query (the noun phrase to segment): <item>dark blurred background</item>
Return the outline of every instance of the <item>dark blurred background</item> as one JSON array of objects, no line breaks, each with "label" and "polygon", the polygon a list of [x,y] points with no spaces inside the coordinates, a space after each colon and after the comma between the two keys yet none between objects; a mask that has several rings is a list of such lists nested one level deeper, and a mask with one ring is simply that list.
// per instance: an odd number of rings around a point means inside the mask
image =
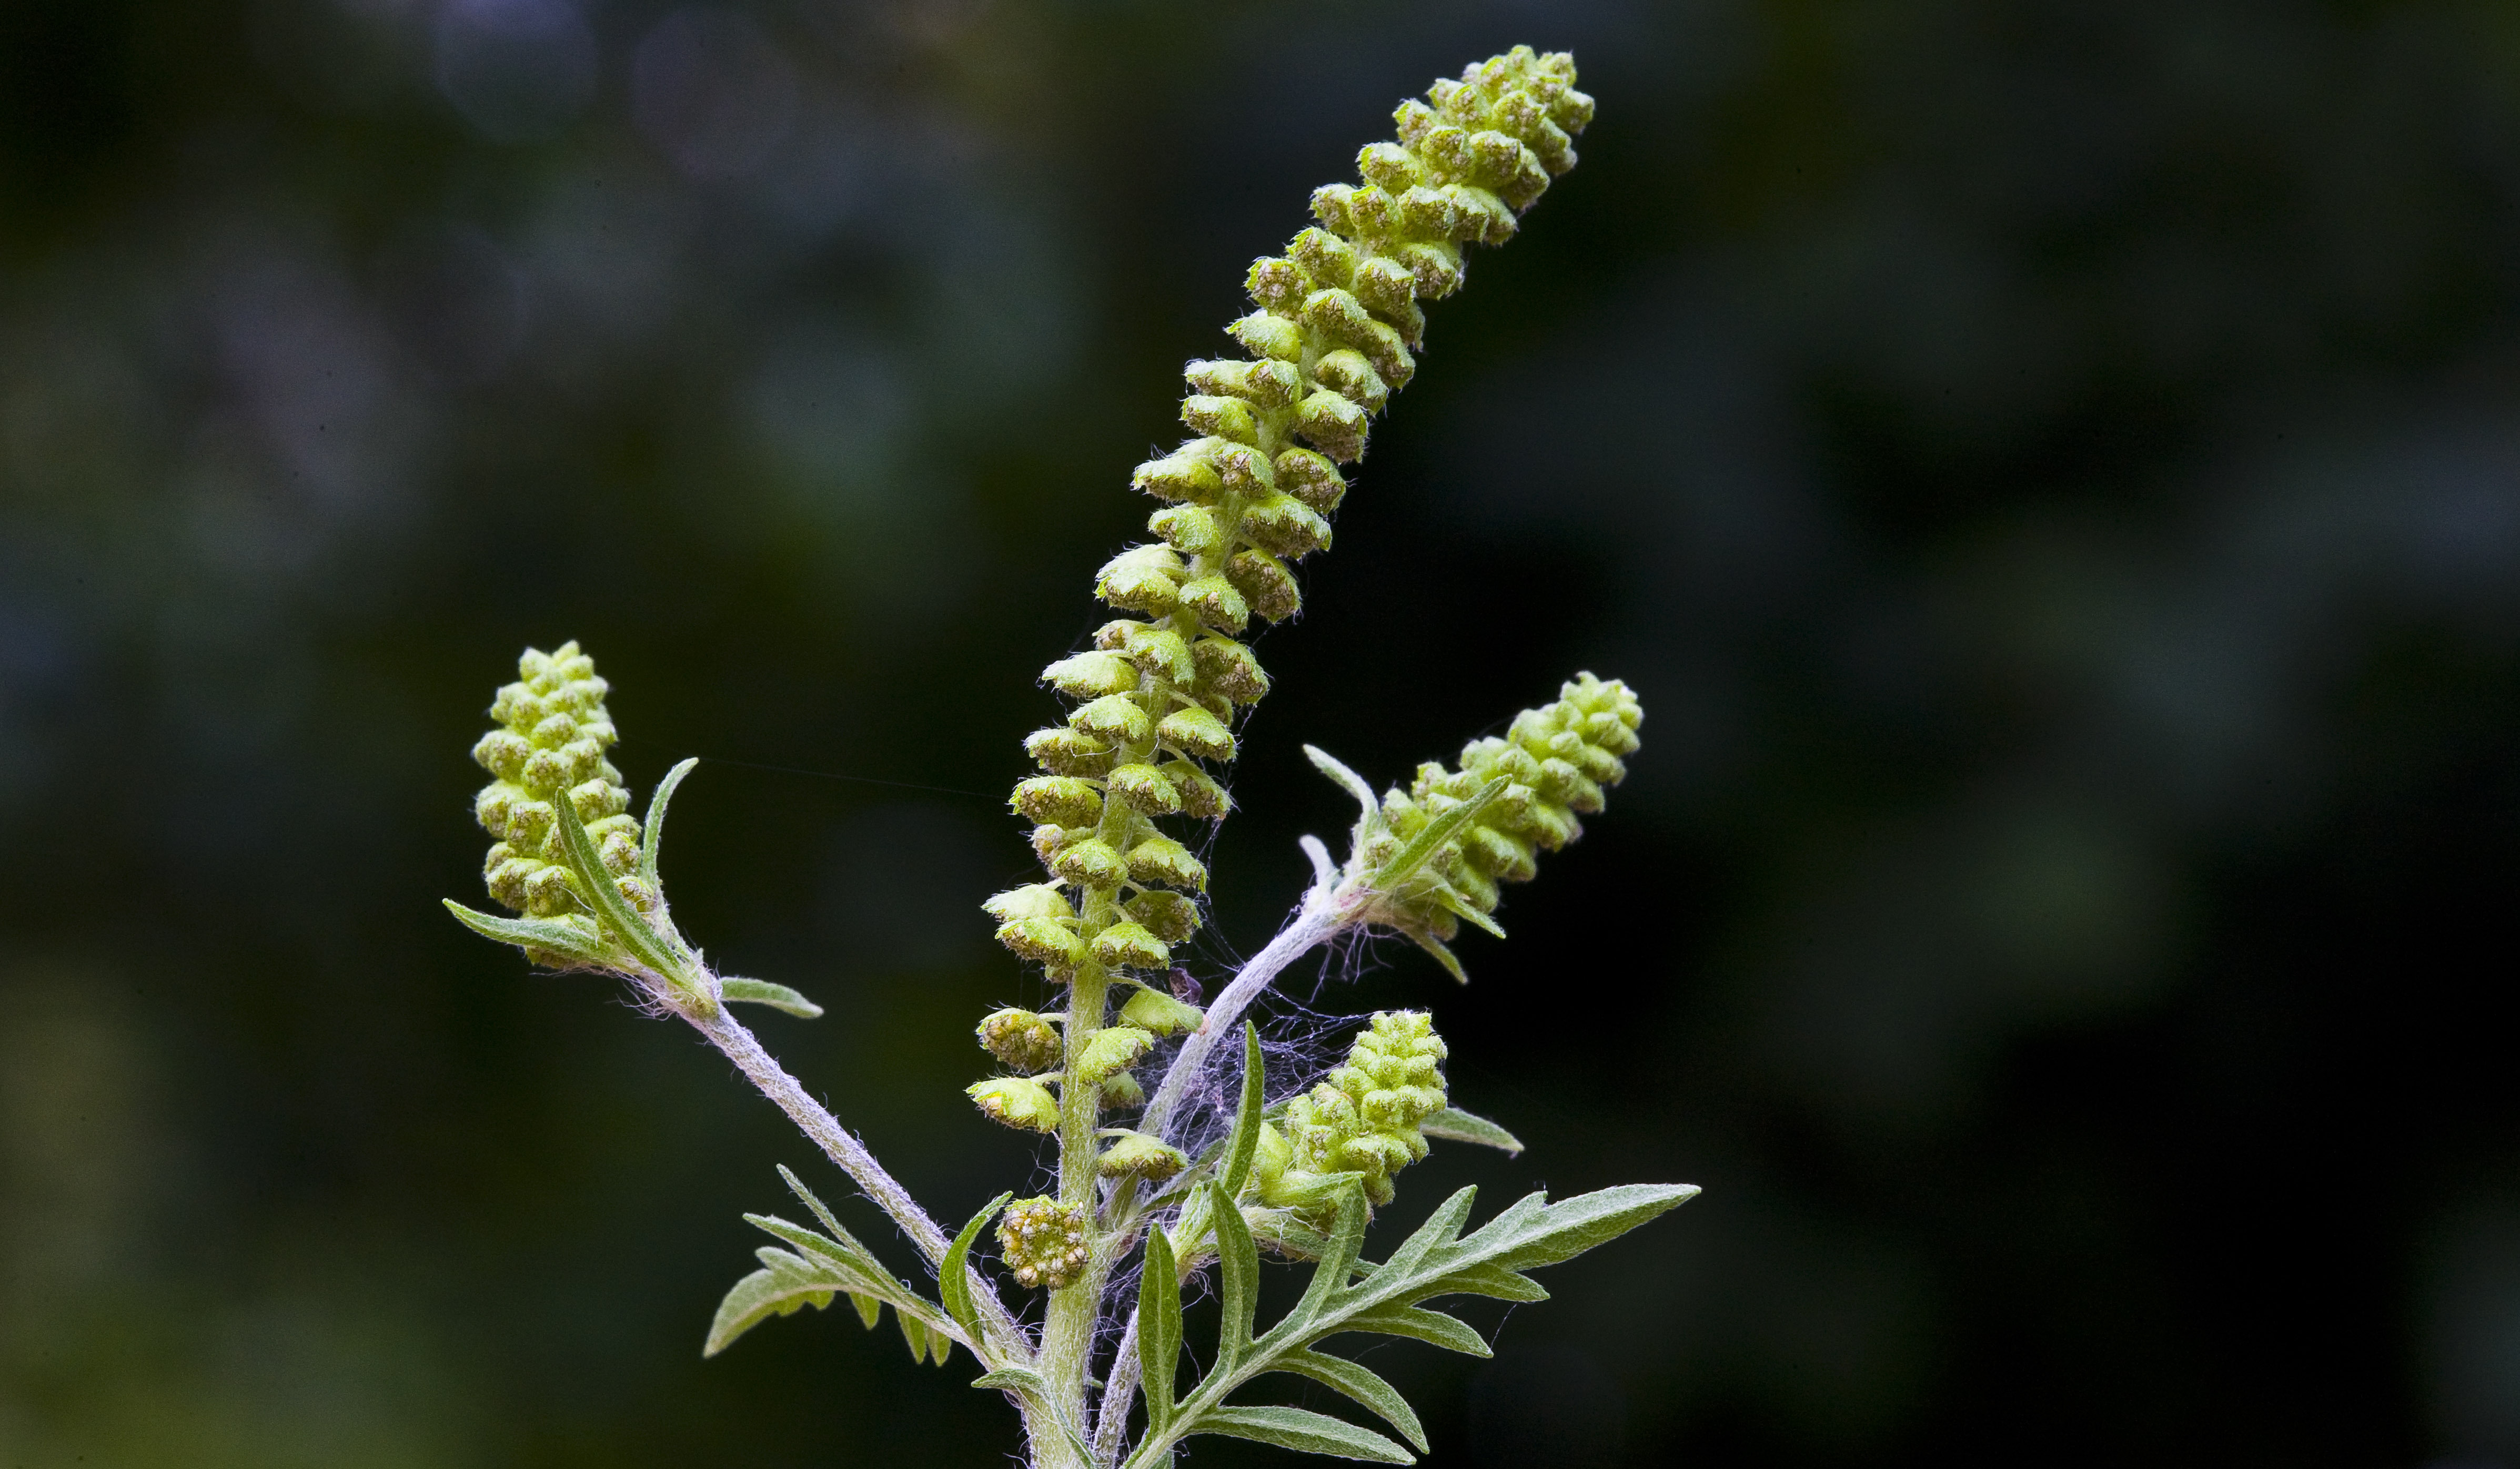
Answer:
[{"label": "dark blurred background", "polygon": [[[1448,1191],[1691,1180],[1702,1201],[1548,1278],[1558,1300],[1509,1313],[1491,1363],[1385,1342],[1369,1358],[1420,1399],[1442,1465],[2520,1465],[2520,1106],[2510,929],[2520,846],[2520,9],[2491,2],[1212,4],[1130,0],[7,0],[0,18],[0,1451],[6,1466],[988,1465],[1016,1447],[1011,1414],[839,1313],[777,1322],[708,1363],[697,1349],[790,1163],[838,1198],[846,1184],[691,1036],[460,932],[436,900],[481,902],[467,749],[520,645],[582,638],[611,678],[633,785],[697,753],[666,863],[681,916],[723,966],[798,985],[832,1013],[759,1029],[947,1217],[1031,1179],[1034,1151],[963,1101],[983,1008],[1034,997],[973,905],[1031,863],[1001,795],[1056,703],[1030,680],[1099,621],[1088,575],[1145,517],[1127,470],[1174,440],[1179,363],[1222,350],[1243,272],[1428,78],[1518,41],[1574,49],[1601,110],[1581,165],[1446,304],[1308,584],[1309,613],[1261,645],[1280,689],[1249,725],[1205,974],[1259,946],[1304,880],[1294,836],[1347,820],[1296,750],[1311,739],[1387,780],[1593,668],[1642,690],[1648,743],[1593,834],[1507,904],[1512,943],[1468,939],[1466,990],[1401,946],[1321,1006],[1431,1005],[1455,1045],[1454,1093],[1534,1144],[1520,1160],[1449,1149],[1405,1180],[1398,1224]],[[1274,1461],[1203,1439],[1192,1463]]]}]

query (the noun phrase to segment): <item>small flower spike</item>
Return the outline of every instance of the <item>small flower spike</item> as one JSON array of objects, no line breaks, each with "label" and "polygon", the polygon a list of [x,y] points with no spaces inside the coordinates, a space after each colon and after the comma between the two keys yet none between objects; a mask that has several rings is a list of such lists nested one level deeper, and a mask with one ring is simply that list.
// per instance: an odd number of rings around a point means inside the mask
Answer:
[{"label": "small flower spike", "polygon": [[643,911],[653,906],[653,896],[637,880],[641,829],[619,772],[605,756],[618,735],[603,700],[609,687],[574,641],[550,653],[529,648],[518,661],[519,680],[501,689],[489,712],[502,727],[482,736],[472,750],[474,761],[496,778],[476,795],[475,816],[495,840],[484,862],[484,878],[491,895],[507,907],[534,916],[554,918],[584,911],[587,895],[571,893],[576,881],[562,857],[555,801],[568,799],[626,899]]},{"label": "small flower spike", "polygon": [[1265,1127],[1255,1157],[1254,1176],[1260,1202],[1275,1207],[1317,1210],[1330,1194],[1318,1182],[1325,1175],[1360,1174],[1369,1201],[1376,1208],[1395,1197],[1391,1175],[1425,1156],[1428,1148],[1419,1127],[1448,1104],[1440,1064],[1449,1053],[1423,1011],[1377,1012],[1353,1045],[1348,1061],[1287,1106],[1282,1127]]}]

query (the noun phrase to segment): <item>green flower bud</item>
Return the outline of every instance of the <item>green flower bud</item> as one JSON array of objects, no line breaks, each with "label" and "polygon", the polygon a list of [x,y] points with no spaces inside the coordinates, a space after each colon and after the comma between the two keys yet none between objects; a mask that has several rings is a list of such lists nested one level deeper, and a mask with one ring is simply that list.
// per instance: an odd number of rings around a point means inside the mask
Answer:
[{"label": "green flower bud", "polygon": [[1071,697],[1088,698],[1133,691],[1139,685],[1139,672],[1128,661],[1109,652],[1088,651],[1056,661],[1043,670],[1041,678]]},{"label": "green flower bud", "polygon": [[1112,606],[1157,615],[1169,613],[1178,601],[1179,585],[1185,570],[1179,557],[1168,545],[1141,546],[1112,558],[1098,572],[1097,595]]},{"label": "green flower bud", "polygon": [[1189,645],[1175,632],[1125,619],[1108,623],[1097,633],[1097,645],[1116,651],[1140,671],[1180,684],[1193,677],[1195,666]]},{"label": "green flower bud", "polygon": [[1201,638],[1188,648],[1199,690],[1220,693],[1237,704],[1256,703],[1269,690],[1269,680],[1249,648],[1236,640],[1212,635]]},{"label": "green flower bud", "polygon": [[1098,838],[1090,838],[1063,844],[1051,860],[1052,868],[1064,878],[1088,888],[1108,887],[1118,882],[1134,862],[1134,853],[1128,864],[1115,849]]},{"label": "green flower bud", "polygon": [[1184,399],[1180,417],[1186,424],[1202,433],[1248,445],[1259,443],[1259,423],[1250,405],[1236,398],[1196,394]]},{"label": "green flower bud", "polygon": [[1201,445],[1185,445],[1171,456],[1140,465],[1132,476],[1133,486],[1161,500],[1212,505],[1224,489],[1218,471]]},{"label": "green flower bud", "polygon": [[1092,955],[1108,968],[1126,970],[1159,969],[1170,966],[1170,957],[1168,947],[1141,924],[1124,921],[1107,926],[1097,935],[1091,947]]},{"label": "green flower bud", "polygon": [[1112,747],[1097,737],[1067,728],[1053,728],[1034,732],[1025,741],[1026,752],[1046,769],[1057,775],[1098,779],[1108,773],[1113,757]]},{"label": "green flower bud", "polygon": [[1055,1135],[1060,1123],[1058,1101],[1043,1084],[1021,1077],[998,1077],[973,1084],[965,1090],[985,1116],[1011,1128]]},{"label": "green flower bud", "polygon": [[1304,334],[1301,328],[1284,317],[1262,310],[1240,319],[1227,327],[1228,332],[1257,356],[1291,363],[1300,363],[1304,348]]},{"label": "green flower bud", "polygon": [[1090,1222],[1082,1206],[1062,1204],[1045,1195],[1008,1205],[996,1228],[1004,1264],[1019,1283],[1030,1288],[1060,1289],[1080,1278],[1090,1258]]},{"label": "green flower bud", "polygon": [[1180,554],[1192,556],[1219,552],[1226,547],[1227,533],[1215,514],[1204,507],[1193,505],[1175,505],[1158,512],[1148,518],[1148,528]]},{"label": "green flower bud", "polygon": [[1244,594],[1225,575],[1195,577],[1178,587],[1178,603],[1191,610],[1208,627],[1231,633],[1239,633],[1247,624],[1250,608]]},{"label": "green flower bud", "polygon": [[1200,758],[1223,761],[1232,759],[1235,749],[1235,738],[1218,717],[1203,708],[1180,709],[1165,717],[1156,729],[1157,736],[1165,743],[1187,754]]},{"label": "green flower bud", "polygon": [[1012,806],[1034,821],[1067,826],[1090,826],[1101,819],[1102,798],[1087,781],[1079,778],[1047,776],[1028,779],[1015,785],[1011,800]]},{"label": "green flower bud", "polygon": [[1122,1072],[1107,1079],[1102,1085],[1100,1100],[1101,1106],[1104,1111],[1126,1111],[1143,1106],[1147,1099],[1143,1087],[1132,1073]]},{"label": "green flower bud", "polygon": [[1330,545],[1331,529],[1321,515],[1292,495],[1272,492],[1247,505],[1242,523],[1243,533],[1251,542],[1274,555],[1296,559]]},{"label": "green flower bud", "polygon": [[1196,1028],[1204,1018],[1204,1010],[1153,989],[1142,988],[1120,1009],[1120,1018],[1125,1022],[1159,1037],[1167,1037]]},{"label": "green flower bud", "polygon": [[1297,427],[1323,453],[1337,463],[1352,463],[1363,457],[1368,435],[1368,413],[1341,394],[1326,387],[1311,393],[1297,408]]},{"label": "green flower bud", "polygon": [[1059,920],[1048,917],[1026,917],[1004,923],[996,932],[997,941],[1022,958],[1058,969],[1072,969],[1083,962],[1087,955],[1086,945],[1079,936]]},{"label": "green flower bud", "polygon": [[1081,1047],[1070,1068],[1070,1076],[1075,1085],[1098,1085],[1124,1071],[1142,1057],[1152,1044],[1153,1037],[1147,1031],[1131,1026],[1114,1026],[1094,1033]]},{"label": "green flower bud", "polygon": [[1126,869],[1129,878],[1143,885],[1158,884],[1203,891],[1206,883],[1206,869],[1178,842],[1164,836],[1152,836],[1140,843],[1127,855]]},{"label": "green flower bud", "polygon": [[[1271,622],[1282,621],[1300,608],[1302,599],[1291,574],[1277,558],[1258,550],[1239,552],[1229,564],[1227,574],[1233,586],[1240,593],[1250,610]],[[1239,623],[1228,631],[1238,630]]]},{"label": "green flower bud", "polygon": [[1346,486],[1334,464],[1323,455],[1310,450],[1294,448],[1285,451],[1277,458],[1274,467],[1280,487],[1325,514],[1334,511],[1344,496]]},{"label": "green flower bud", "polygon": [[1179,793],[1182,815],[1211,820],[1222,819],[1231,808],[1232,802],[1224,787],[1206,773],[1186,760],[1172,759],[1160,767]]},{"label": "green flower bud", "polygon": [[975,1032],[983,1047],[1011,1070],[1027,1075],[1045,1071],[1058,1064],[1063,1050],[1059,1033],[1047,1018],[1033,1011],[1006,1007],[983,1018]]},{"label": "green flower bud", "polygon": [[1123,910],[1134,920],[1167,944],[1185,941],[1196,932],[1201,920],[1195,902],[1177,893],[1158,890],[1148,890],[1138,894],[1123,905]]},{"label": "green flower bud", "polygon": [[1143,743],[1151,732],[1152,722],[1141,706],[1125,694],[1114,694],[1096,699],[1079,707],[1070,715],[1070,727],[1080,733],[1118,744]]},{"label": "green flower bud", "polygon": [[1041,883],[1022,886],[996,894],[981,905],[985,912],[1005,922],[1027,918],[1074,918],[1073,906],[1055,884]]},{"label": "green flower bud", "polygon": [[1105,1178],[1135,1178],[1150,1183],[1160,1183],[1176,1176],[1187,1166],[1188,1160],[1182,1152],[1149,1135],[1133,1132],[1124,1132],[1097,1160],[1097,1173]]},{"label": "green flower bud", "polygon": [[[1390,387],[1363,356],[1352,349],[1341,349],[1327,354],[1317,366],[1317,377],[1326,386],[1367,414],[1379,413],[1386,404]],[[1404,274],[1400,289],[1407,289],[1410,284]]]},{"label": "green flower bud", "polygon": [[1150,816],[1174,815],[1182,809],[1181,793],[1171,779],[1153,766],[1141,763],[1119,767],[1112,772],[1108,781],[1111,794],[1124,802],[1132,809]]}]

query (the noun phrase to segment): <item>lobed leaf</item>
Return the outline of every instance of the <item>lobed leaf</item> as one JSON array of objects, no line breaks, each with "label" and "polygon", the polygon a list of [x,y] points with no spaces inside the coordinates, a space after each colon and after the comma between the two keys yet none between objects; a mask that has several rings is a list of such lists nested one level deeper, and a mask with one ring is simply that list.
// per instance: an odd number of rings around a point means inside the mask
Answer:
[{"label": "lobed leaf", "polygon": [[1510,1133],[1495,1123],[1459,1109],[1448,1107],[1430,1116],[1420,1124],[1420,1130],[1425,1136],[1436,1139],[1479,1144],[1499,1149],[1510,1155],[1517,1155],[1524,1150],[1524,1144]]},{"label": "lobed leaf", "polygon": [[1291,1406],[1219,1407],[1203,1417],[1195,1431],[1250,1440],[1298,1451],[1361,1461],[1405,1464],[1415,1463],[1415,1458],[1406,1448],[1381,1435],[1329,1416]]},{"label": "lobed leaf", "polygon": [[1359,1363],[1318,1352],[1299,1349],[1276,1359],[1269,1370],[1301,1375],[1329,1387],[1377,1414],[1394,1428],[1420,1453],[1430,1449],[1418,1417],[1396,1389],[1384,1379]]},{"label": "lobed leaf", "polygon": [[700,762],[695,757],[685,759],[674,766],[660,781],[652,795],[647,816],[639,864],[639,873],[652,890],[660,887],[658,865],[661,846],[661,834],[670,800],[682,781]]},{"label": "lobed leaf", "polygon": [[450,900],[441,900],[450,913],[472,930],[494,941],[560,955],[575,963],[594,968],[610,968],[614,958],[564,921],[545,918],[509,918],[480,913]]},{"label": "lobed leaf", "polygon": [[791,988],[767,981],[737,977],[726,977],[721,980],[721,998],[726,1002],[760,1003],[800,1018],[816,1018],[825,1013],[824,1009]]},{"label": "lobed leaf", "polygon": [[[1178,1267],[1166,1232],[1161,1227],[1149,1229],[1144,1256],[1139,1297],[1139,1350],[1142,1391],[1148,1409],[1149,1433],[1161,1433],[1174,1417],[1176,1381],[1183,1337],[1183,1324]],[[1116,1409],[1125,1413],[1126,1403],[1120,1402]],[[1114,1411],[1114,1406],[1106,1404],[1104,1412]]]}]

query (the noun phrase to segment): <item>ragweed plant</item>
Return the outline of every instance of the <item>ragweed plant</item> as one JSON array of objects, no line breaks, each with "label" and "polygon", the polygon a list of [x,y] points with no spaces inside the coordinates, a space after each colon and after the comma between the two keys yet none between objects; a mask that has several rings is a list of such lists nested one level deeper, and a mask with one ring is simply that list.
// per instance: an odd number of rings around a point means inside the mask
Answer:
[{"label": "ragweed plant", "polygon": [[[1499,245],[1576,156],[1571,141],[1593,116],[1569,57],[1514,48],[1399,107],[1397,139],[1361,152],[1363,183],[1317,190],[1312,226],[1248,273],[1253,311],[1228,327],[1245,356],[1191,363],[1180,416],[1194,436],[1132,476],[1157,502],[1148,540],[1101,567],[1094,592],[1118,616],[1041,675],[1071,706],[1024,743],[1039,771],[1012,788],[1043,876],[983,902],[1002,945],[1040,976],[1049,1005],[982,1016],[974,1034],[996,1070],[967,1090],[981,1116],[1055,1142],[1056,1194],[991,1200],[951,1237],[728,1010],[732,1002],[821,1013],[792,989],[717,974],[674,924],[657,865],[668,802],[694,762],[675,766],[639,821],[608,751],[616,738],[604,682],[576,644],[525,653],[473,754],[492,777],[475,809],[492,837],[484,879],[514,918],[448,905],[465,923],[553,968],[609,972],[717,1045],[906,1233],[934,1278],[933,1295],[882,1263],[790,1172],[782,1174],[816,1224],[746,1216],[778,1241],[724,1299],[703,1350],[714,1355],[760,1321],[847,1296],[870,1328],[889,1306],[915,1357],[945,1363],[959,1345],[1017,1408],[1041,1469],[1163,1466],[1192,1435],[1225,1434],[1334,1457],[1410,1463],[1401,1442],[1335,1416],[1239,1400],[1254,1377],[1306,1376],[1354,1401],[1422,1452],[1419,1419],[1383,1378],[1320,1344],[1342,1333],[1384,1333],[1485,1357],[1488,1345],[1463,1322],[1422,1304],[1450,1294],[1543,1300],[1527,1272],[1600,1244],[1693,1196],[1688,1185],[1627,1185],[1553,1203],[1535,1192],[1465,1234],[1474,1190],[1463,1188],[1377,1263],[1362,1254],[1368,1224],[1433,1140],[1520,1149],[1504,1128],[1453,1106],[1442,1066],[1449,1052],[1426,1012],[1376,1013],[1327,1076],[1270,1076],[1248,1010],[1291,961],[1348,932],[1403,933],[1462,978],[1450,942],[1464,922],[1494,933],[1501,884],[1532,878],[1538,854],[1572,842],[1639,746],[1640,706],[1625,686],[1582,674],[1549,703],[1382,794],[1327,753],[1306,750],[1361,806],[1343,865],[1306,836],[1317,878],[1290,922],[1202,1006],[1174,954],[1202,925],[1209,873],[1192,849],[1228,813],[1238,716],[1270,690],[1248,636],[1301,606],[1291,564],[1323,549],[1372,420],[1413,377],[1430,301],[1462,284],[1466,245]],[[1185,1386],[1184,1285],[1210,1272],[1222,1313],[1204,1370]],[[1296,1306],[1264,1329],[1255,1318],[1261,1250],[1312,1270]],[[1221,1131],[1188,1098],[1239,1097]]]}]

